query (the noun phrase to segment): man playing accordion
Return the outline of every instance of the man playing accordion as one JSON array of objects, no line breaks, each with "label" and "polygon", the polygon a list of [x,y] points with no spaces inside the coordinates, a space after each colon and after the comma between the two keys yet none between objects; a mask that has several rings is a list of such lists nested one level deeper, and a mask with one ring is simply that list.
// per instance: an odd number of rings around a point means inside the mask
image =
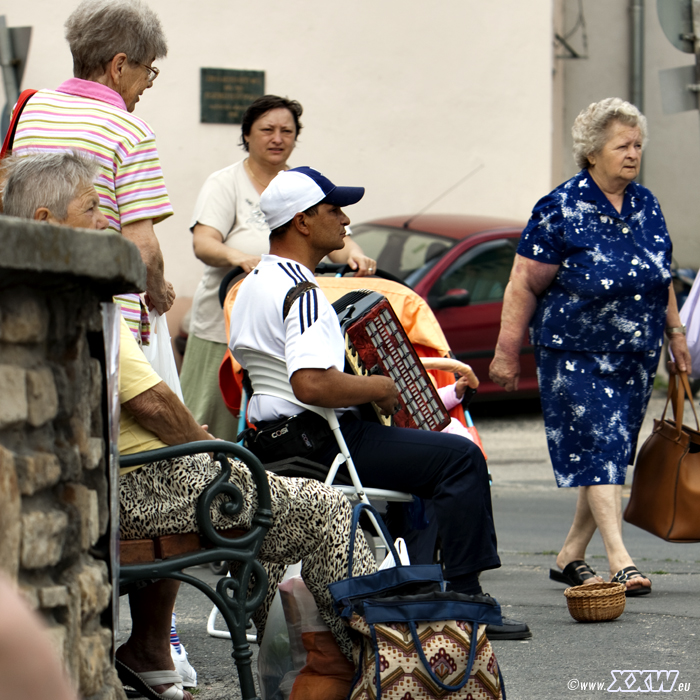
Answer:
[{"label": "man playing accordion", "polygon": [[[342,432],[364,486],[405,491],[434,502],[444,554],[445,576],[451,589],[468,594],[480,594],[479,572],[500,567],[485,458],[477,446],[459,436],[423,430],[389,427],[360,419],[356,406],[373,401],[385,415],[391,415],[399,405],[398,391],[392,379],[382,375],[361,376],[344,373],[345,341],[334,309],[314,283],[313,269],[329,252],[343,248],[349,220],[341,208],[358,202],[364,194],[364,187],[338,187],[312,168],[303,167],[280,172],[262,195],[260,205],[270,228],[270,251],[242,283],[231,313],[230,350],[245,369],[245,359],[239,349],[250,348],[285,361],[294,396],[304,404],[337,409]],[[299,406],[274,396],[254,394],[249,403],[249,419],[261,430],[300,413]],[[318,440],[304,457],[330,466],[338,450],[332,437]],[[526,624],[504,619],[504,626],[487,628],[488,638],[525,638],[531,636]],[[311,412],[303,412],[296,421],[314,421]],[[296,288],[292,303],[288,293]]]}]

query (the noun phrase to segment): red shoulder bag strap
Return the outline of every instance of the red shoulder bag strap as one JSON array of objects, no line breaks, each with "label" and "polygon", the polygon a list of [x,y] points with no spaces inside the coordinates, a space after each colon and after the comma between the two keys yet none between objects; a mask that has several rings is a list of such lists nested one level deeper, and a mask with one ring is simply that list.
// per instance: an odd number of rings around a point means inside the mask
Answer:
[{"label": "red shoulder bag strap", "polygon": [[8,129],[0,154],[0,160],[12,153],[12,148],[17,125],[21,114],[30,97],[38,91],[33,89],[27,89],[21,93],[15,106],[13,116]]}]

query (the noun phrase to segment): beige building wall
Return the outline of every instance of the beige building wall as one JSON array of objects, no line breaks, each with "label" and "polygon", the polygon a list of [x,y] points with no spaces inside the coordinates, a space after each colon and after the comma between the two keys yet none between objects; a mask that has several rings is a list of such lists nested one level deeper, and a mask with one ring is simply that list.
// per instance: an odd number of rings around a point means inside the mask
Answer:
[{"label": "beige building wall", "polygon": [[[664,35],[658,20],[656,0],[645,0],[645,51],[644,112],[647,117],[650,140],[643,159],[643,180],[660,201],[674,244],[674,257],[680,267],[700,267],[700,237],[698,233],[700,218],[700,198],[697,193],[700,182],[700,119],[697,111],[669,115],[663,114],[658,71],[694,63],[694,56],[676,50]],[[562,112],[563,149],[560,169],[562,181],[577,171],[571,152],[571,127],[577,114],[590,103],[613,95],[630,100],[630,73],[631,37],[629,0],[582,0],[588,39],[588,58],[579,60],[555,59],[555,71],[563,72],[564,88],[564,108]],[[565,30],[573,27],[577,19],[579,6],[578,0],[556,0],[563,11]],[[581,34],[577,32],[572,38],[573,45],[580,47]]]},{"label": "beige building wall", "polygon": [[[415,213],[482,163],[484,168],[438,203],[432,211],[496,215],[525,220],[536,200],[550,189],[552,154],[552,0],[448,0],[440,1],[358,0],[348,3],[313,0],[253,2],[231,0],[149,0],[162,20],[169,43],[169,57],[156,64],[163,70],[154,87],[143,96],[135,111],[155,129],[167,185],[177,214],[156,228],[164,251],[167,275],[180,295],[192,295],[202,270],[192,253],[189,220],[199,188],[210,173],[240,159],[239,126],[200,124],[200,67],[264,70],[267,91],[298,99],[304,106],[304,130],[290,164],[316,166],[338,183],[367,186],[366,198],[348,212],[355,222],[383,215]],[[70,54],[63,36],[63,22],[77,3],[72,0],[24,0],[2,8],[10,26],[34,26],[30,58],[22,87],[54,87],[72,74]]]},{"label": "beige building wall", "polygon": [[[565,96],[565,63],[556,57],[564,52],[555,39],[553,43],[552,94],[552,167],[551,172],[552,182],[552,189],[564,180],[565,145],[564,122]],[[553,7],[553,27],[554,35],[564,36],[566,31],[565,0],[554,0]]]}]

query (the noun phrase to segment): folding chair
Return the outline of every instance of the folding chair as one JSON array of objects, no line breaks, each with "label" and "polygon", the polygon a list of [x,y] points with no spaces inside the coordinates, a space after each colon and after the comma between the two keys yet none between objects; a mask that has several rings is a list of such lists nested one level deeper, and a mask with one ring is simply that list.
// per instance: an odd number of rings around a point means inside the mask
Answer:
[{"label": "folding chair", "polygon": [[[339,427],[336,411],[302,404],[295,396],[288,379],[286,364],[282,361],[251,349],[244,349],[245,360],[251,381],[256,393],[280,397],[306,410],[312,411],[326,418],[338,443],[339,453],[330,468],[299,458],[264,465],[268,469],[282,475],[316,478],[342,491],[349,499],[366,501],[370,498],[380,500],[410,502],[414,499],[411,494],[363,487]],[[427,302],[401,282],[384,279],[318,277],[316,281],[330,301],[334,301],[353,289],[371,287],[389,298],[407,332],[414,347],[421,358],[443,358],[450,353],[449,346],[439,325]],[[237,365],[228,350],[219,372],[220,388],[229,408],[245,427],[245,391],[237,387],[235,369]],[[230,321],[230,315],[237,289],[231,286],[232,281],[243,270],[237,269],[229,273],[221,285],[219,295],[227,327]],[[449,412],[467,427],[475,431],[470,415],[460,406]],[[454,374],[436,367],[433,373],[439,386],[454,382]],[[217,612],[214,608],[209,620],[208,631],[211,636],[227,636],[226,632],[216,630],[214,624]],[[344,462],[347,466],[351,485],[338,470]]]},{"label": "folding chair", "polygon": [[[326,419],[338,444],[339,452],[329,469],[324,483],[340,490],[350,499],[369,503],[369,499],[405,502],[412,502],[413,495],[398,491],[364,487],[358,475],[347,445],[341,432],[337,416],[334,409],[307,405],[297,400],[289,381],[285,361],[250,348],[240,348],[239,351],[243,359],[255,394],[261,394],[281,398],[298,406],[304,410],[312,411]],[[336,478],[340,464],[345,464],[352,483],[351,485],[335,484]],[[378,534],[384,539],[379,529]]]},{"label": "folding chair", "polygon": [[[336,413],[333,409],[307,405],[297,399],[288,379],[286,362],[272,356],[250,348],[241,348],[239,350],[246,367],[254,392],[283,399],[321,416],[327,420],[338,445],[339,451],[330,468],[300,458],[288,460],[294,467],[300,467],[297,476],[320,476],[327,472],[324,483],[341,491],[349,500],[369,503],[369,499],[404,502],[413,502],[412,494],[398,491],[363,487],[348,448],[341,431]],[[218,610],[213,606],[207,622],[207,631],[210,636],[220,638],[229,638],[230,632],[216,629],[215,624]],[[341,464],[345,464],[351,480],[351,485],[335,483]],[[386,548],[390,552],[389,545],[373,515],[368,513],[375,530]],[[254,637],[248,636],[249,641],[254,641]],[[264,465],[268,470],[272,465],[268,465]]]}]

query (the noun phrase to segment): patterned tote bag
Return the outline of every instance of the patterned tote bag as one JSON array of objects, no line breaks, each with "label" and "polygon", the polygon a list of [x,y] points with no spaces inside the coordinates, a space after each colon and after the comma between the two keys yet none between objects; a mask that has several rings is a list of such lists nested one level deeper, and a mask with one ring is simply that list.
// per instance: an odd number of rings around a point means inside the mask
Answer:
[{"label": "patterned tote bag", "polygon": [[[329,587],[339,613],[357,633],[354,654],[356,672],[349,698],[353,700],[426,700],[430,698],[443,698],[451,700],[505,700],[506,696],[499,667],[492,647],[485,634],[486,624],[502,624],[500,605],[488,596],[463,594],[445,590],[440,566],[398,566],[394,568],[333,583]],[[384,526],[378,514],[364,503],[355,507],[350,543],[350,572],[357,522],[363,509],[371,510],[384,531]],[[395,561],[399,561],[397,553],[392,551]],[[386,539],[391,545],[391,540],[385,530]]]}]

